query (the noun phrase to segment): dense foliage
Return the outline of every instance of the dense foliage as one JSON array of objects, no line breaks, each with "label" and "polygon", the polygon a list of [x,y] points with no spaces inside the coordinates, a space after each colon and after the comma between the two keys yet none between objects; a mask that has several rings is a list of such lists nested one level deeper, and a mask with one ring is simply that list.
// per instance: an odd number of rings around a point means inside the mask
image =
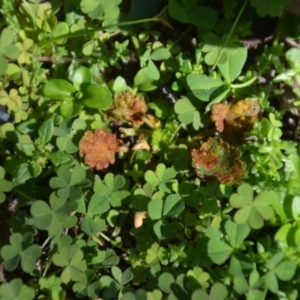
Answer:
[{"label": "dense foliage", "polygon": [[216,300],[235,299],[299,299],[300,281],[300,151],[299,147],[300,65],[300,20],[284,10],[289,0],[264,1],[254,0],[199,1],[195,0],[82,0],[49,1],[28,0],[1,0],[0,73],[0,221],[1,228],[0,253],[0,299],[38,300],[89,299],[155,300],[166,299]]}]

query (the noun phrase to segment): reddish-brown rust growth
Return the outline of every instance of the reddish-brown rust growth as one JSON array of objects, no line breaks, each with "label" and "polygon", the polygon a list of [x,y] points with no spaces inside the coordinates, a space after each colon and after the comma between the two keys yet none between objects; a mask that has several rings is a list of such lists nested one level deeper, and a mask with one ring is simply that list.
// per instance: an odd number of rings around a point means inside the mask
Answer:
[{"label": "reddish-brown rust growth", "polygon": [[203,143],[199,150],[193,149],[191,153],[192,155],[192,162],[193,166],[196,170],[197,175],[202,179],[216,179],[222,183],[232,184],[236,184],[240,183],[242,179],[246,176],[246,172],[243,164],[239,158],[239,151],[234,147],[225,142],[222,139],[214,137],[216,138],[209,138],[207,142]]},{"label": "reddish-brown rust growth", "polygon": [[119,149],[119,144],[117,140],[116,135],[108,132],[106,132],[100,129],[96,129],[95,132],[87,131],[81,140],[79,145],[80,155],[84,157],[86,164],[92,168],[96,168],[97,170],[101,170],[107,168],[111,164],[115,163],[115,154]]},{"label": "reddish-brown rust growth", "polygon": [[243,142],[244,132],[251,131],[260,111],[259,104],[257,100],[241,100],[235,103],[225,104],[214,104],[212,107],[212,113],[211,118],[214,123],[215,121],[216,129],[222,134],[222,138],[227,141],[231,143],[239,143]]},{"label": "reddish-brown rust growth", "polygon": [[110,114],[117,120],[125,122],[131,122],[134,127],[142,125],[144,121],[143,119],[148,109],[147,105],[143,97],[128,92],[124,92],[115,96],[113,106],[110,110]]}]

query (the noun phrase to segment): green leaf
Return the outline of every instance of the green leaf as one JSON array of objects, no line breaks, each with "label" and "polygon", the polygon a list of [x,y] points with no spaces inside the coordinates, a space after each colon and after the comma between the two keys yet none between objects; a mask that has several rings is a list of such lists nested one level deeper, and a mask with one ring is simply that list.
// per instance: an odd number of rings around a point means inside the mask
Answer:
[{"label": "green leaf", "polygon": [[158,286],[163,292],[167,294],[171,294],[172,292],[172,284],[176,283],[175,282],[175,280],[172,274],[167,272],[163,272],[158,278]]},{"label": "green leaf", "polygon": [[31,288],[26,285],[23,285],[21,279],[14,279],[7,284],[2,284],[0,287],[0,298],[4,300],[6,299],[21,300],[31,300],[35,298],[35,291]]},{"label": "green leaf", "polygon": [[13,187],[12,182],[9,181],[4,178],[5,176],[5,172],[4,168],[0,166],[0,203],[4,202],[6,198],[6,196],[4,192],[9,192],[12,188]]},{"label": "green leaf", "polygon": [[81,86],[84,84],[91,84],[93,79],[92,76],[91,71],[87,68],[82,66],[77,69],[76,70],[73,75],[73,84],[76,90],[79,91],[81,90]]},{"label": "green leaf", "polygon": [[82,103],[86,106],[92,108],[101,109],[105,109],[109,107],[112,103],[112,97],[111,93],[107,87],[99,85],[91,84],[82,84],[80,88],[80,89],[83,94],[82,99]]},{"label": "green leaf", "polygon": [[224,300],[226,299],[228,295],[228,291],[225,285],[220,283],[214,283],[210,291],[210,299],[213,300]]},{"label": "green leaf", "polygon": [[163,216],[172,217],[178,215],[184,210],[185,206],[184,202],[179,194],[172,194],[170,196],[169,194],[165,201],[163,211]]},{"label": "green leaf", "polygon": [[99,193],[94,193],[90,200],[88,207],[88,214],[92,216],[96,215],[100,215],[108,211],[110,207],[109,203],[109,199],[107,195],[97,194]]},{"label": "green leaf", "polygon": [[241,245],[245,239],[249,234],[251,230],[247,223],[241,224],[237,224],[231,221],[231,220],[227,220],[225,224],[225,229],[229,239],[230,243],[231,246],[235,248],[241,246]]},{"label": "green leaf", "polygon": [[82,251],[78,250],[74,254],[69,246],[65,246],[61,248],[53,256],[53,263],[56,265],[65,268],[61,274],[61,278],[62,282],[66,284],[70,282],[70,281],[79,282],[86,284],[87,280],[86,276],[84,272],[85,272],[87,268],[86,263],[83,259],[84,255]]},{"label": "green leaf", "polygon": [[282,13],[284,8],[290,1],[288,0],[278,0],[275,2],[271,0],[259,1],[261,0],[251,0],[250,2],[252,6],[256,8],[257,9],[257,13],[260,17],[264,17],[267,15],[274,17],[278,16]]},{"label": "green leaf", "polygon": [[212,29],[217,21],[217,12],[210,7],[206,6],[198,6],[194,0],[191,4],[185,1],[185,3],[178,0],[170,0],[168,7],[169,13],[171,17],[183,23],[189,23],[201,28],[208,29]]},{"label": "green leaf", "polygon": [[187,79],[187,84],[190,89],[196,98],[203,101],[209,101],[211,96],[215,90],[219,87],[223,85],[223,83],[220,79],[211,78],[201,74],[194,74],[192,73],[187,76],[186,81]]},{"label": "green leaf", "polygon": [[61,115],[66,118],[71,118],[76,116],[81,112],[84,107],[84,105],[80,103],[77,99],[71,98],[64,98],[59,108],[60,110]]},{"label": "green leaf", "polygon": [[50,197],[50,207],[46,202],[39,200],[35,201],[31,206],[31,213],[33,217],[33,224],[39,229],[44,230],[48,230],[50,236],[58,235],[62,234],[64,228],[68,228],[72,227],[76,224],[77,220],[76,216],[70,216],[70,213],[76,210],[78,204],[74,201],[70,202],[66,202],[66,199],[56,197],[53,192]]},{"label": "green leaf", "polygon": [[23,271],[27,273],[31,273],[36,267],[36,262],[38,258],[39,258],[41,254],[41,250],[39,246],[35,244],[32,244],[33,240],[33,236],[31,232],[26,232],[23,236],[19,233],[15,233],[11,235],[9,240],[11,245],[6,245],[1,248],[1,255],[4,261],[4,267],[7,271],[11,271],[15,270],[21,260],[21,266]]},{"label": "green leaf", "polygon": [[152,199],[148,204],[148,211],[149,217],[153,220],[157,220],[161,218],[162,217],[163,201],[162,199]]},{"label": "green leaf", "polygon": [[233,251],[233,248],[226,243],[222,241],[215,239],[210,239],[208,243],[208,254],[210,258],[211,258],[213,262],[219,265],[223,264],[230,256]]},{"label": "green leaf", "polygon": [[100,232],[102,231],[99,225],[95,222],[91,216],[87,215],[86,215],[83,220],[80,226],[81,230],[90,236],[95,236]]},{"label": "green leaf", "polygon": [[278,281],[276,276],[274,272],[271,271],[267,273],[264,277],[266,284],[266,285],[273,293],[277,293],[278,291]]},{"label": "green leaf", "polygon": [[70,163],[72,160],[73,159],[72,156],[65,152],[61,151],[57,151],[50,154],[49,158],[53,165],[57,167],[64,164]]},{"label": "green leaf", "polygon": [[159,77],[155,76],[154,78],[152,77],[154,72],[149,69],[148,67],[143,67],[145,68],[141,68],[137,73],[134,78],[134,85],[138,90],[143,91],[151,91],[157,88],[158,86],[159,81]]},{"label": "green leaf", "polygon": [[174,233],[171,227],[167,222],[163,220],[160,220],[156,222],[153,228],[153,229],[155,233],[159,239],[168,239],[172,237]]},{"label": "green leaf", "polygon": [[158,48],[160,49],[156,49],[151,53],[150,58],[154,60],[166,60],[171,57],[171,53],[167,49],[163,48]]},{"label": "green leaf", "polygon": [[73,98],[73,96],[75,92],[75,88],[68,82],[62,79],[49,79],[43,87],[43,92],[44,96],[45,96],[52,99],[60,99]]},{"label": "green leaf", "polygon": [[274,271],[276,275],[280,280],[285,281],[289,281],[294,277],[297,267],[297,265],[292,261],[283,261],[277,265]]},{"label": "green leaf", "polygon": [[235,45],[234,48],[226,48],[227,56],[227,60],[221,63],[219,61],[218,66],[218,67],[224,78],[227,82],[231,82],[240,74],[243,67],[246,61],[247,55],[247,48],[242,45]]},{"label": "green leaf", "polygon": [[54,123],[53,118],[49,118],[45,120],[44,120],[40,127],[39,126],[38,133],[39,137],[42,144],[43,145],[45,145],[50,142],[51,139],[53,135],[54,129]]}]

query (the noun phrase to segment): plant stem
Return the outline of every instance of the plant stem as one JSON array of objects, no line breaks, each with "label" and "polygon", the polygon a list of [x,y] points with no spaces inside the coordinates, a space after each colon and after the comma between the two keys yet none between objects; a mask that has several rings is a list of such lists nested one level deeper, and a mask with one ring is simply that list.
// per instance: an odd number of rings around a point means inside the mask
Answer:
[{"label": "plant stem", "polygon": [[231,27],[229,34],[228,34],[224,43],[220,51],[219,52],[215,62],[212,69],[216,69],[215,68],[224,50],[224,48],[226,48],[228,42],[233,33],[242,14],[248,2],[248,0],[245,0],[243,5],[240,10],[232,26]]},{"label": "plant stem", "polygon": [[47,40],[42,40],[42,41],[38,43],[39,48],[44,48],[60,40],[70,39],[71,38],[82,37],[84,36],[93,34],[101,30],[109,29],[110,28],[116,26],[120,27],[146,23],[153,22],[158,22],[162,21],[162,19],[158,17],[154,17],[156,18],[148,18],[140,20],[131,21],[127,21],[109,25],[105,26],[101,26],[101,28],[86,30],[79,30],[75,32],[62,35],[55,37],[53,37]]}]

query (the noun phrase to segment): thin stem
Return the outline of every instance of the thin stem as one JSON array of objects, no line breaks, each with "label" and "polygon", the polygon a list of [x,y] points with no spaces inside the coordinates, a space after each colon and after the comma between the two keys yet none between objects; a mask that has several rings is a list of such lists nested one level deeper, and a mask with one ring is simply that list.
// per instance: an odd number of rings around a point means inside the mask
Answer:
[{"label": "thin stem", "polygon": [[48,243],[51,239],[49,236],[45,241],[41,247],[42,250]]},{"label": "thin stem", "polygon": [[232,84],[231,83],[230,88],[237,89],[243,88],[248,86],[254,83],[258,78],[257,74],[256,76],[253,77],[249,80],[243,83],[239,84]]},{"label": "thin stem", "polygon": [[79,30],[75,32],[66,34],[51,38],[50,39],[41,41],[38,45],[40,48],[44,48],[60,40],[68,39],[72,38],[81,37],[93,34],[99,31],[104,29],[108,29],[115,26],[119,26],[119,27],[123,26],[127,26],[145,23],[162,21],[162,19],[160,18],[146,18],[146,19],[131,21],[122,22],[114,24],[103,26],[101,26],[101,28],[86,30]]},{"label": "thin stem", "polygon": [[127,250],[123,247],[122,246],[118,246],[116,242],[111,239],[106,235],[102,232],[99,232],[99,234],[102,238],[108,242],[114,247],[118,248],[124,252],[128,254],[129,254]]},{"label": "thin stem", "polygon": [[18,194],[22,196],[31,201],[35,200],[31,198],[22,192],[15,188],[12,190],[18,193]]},{"label": "thin stem", "polygon": [[224,43],[218,55],[214,64],[213,68],[214,70],[223,52],[227,45],[229,40],[232,35],[243,12],[248,2],[248,0],[245,0],[243,5],[238,14],[232,26],[231,27],[229,34],[228,34]]},{"label": "thin stem", "polygon": [[182,124],[181,124],[178,126],[177,127],[175,131],[172,135],[169,141],[170,144],[177,135],[182,126]]}]

